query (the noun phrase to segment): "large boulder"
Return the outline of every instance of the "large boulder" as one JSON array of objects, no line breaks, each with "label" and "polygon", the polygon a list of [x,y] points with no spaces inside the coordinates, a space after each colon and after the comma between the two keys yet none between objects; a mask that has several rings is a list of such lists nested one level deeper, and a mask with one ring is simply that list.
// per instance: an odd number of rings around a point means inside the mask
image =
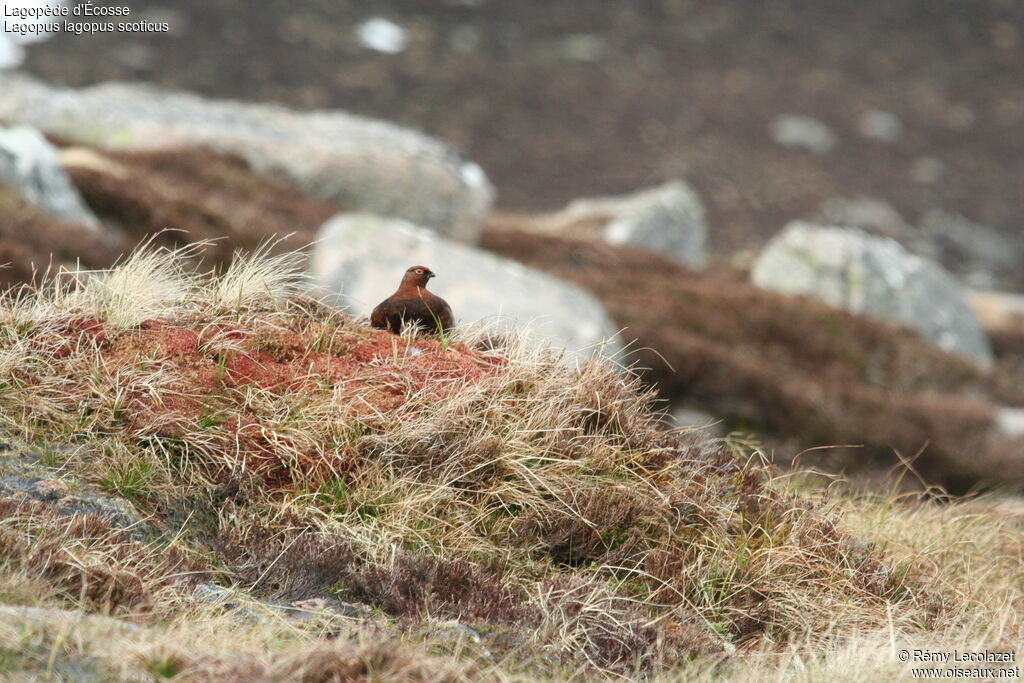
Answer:
[{"label": "large boulder", "polygon": [[99,221],[85,204],[60,164],[57,150],[34,128],[26,126],[0,127],[0,183],[6,184],[32,203],[54,216],[94,229],[99,228]]},{"label": "large boulder", "polygon": [[895,321],[914,329],[946,350],[963,354],[986,366],[993,362],[992,351],[961,288],[953,278],[937,264],[909,253],[894,240],[870,235],[860,230],[817,225],[795,220],[769,243],[756,260],[752,272],[753,282],[763,288],[787,294],[801,294],[814,296],[836,307]]},{"label": "large boulder", "polygon": [[883,200],[871,197],[832,197],[823,204],[819,212],[819,218],[827,224],[837,226],[859,228],[871,233],[895,239],[905,245],[916,236],[914,230],[891,204]]},{"label": "large boulder", "polygon": [[299,112],[279,106],[207,99],[190,93],[164,91],[142,84],[110,83],[82,89],[56,88],[17,73],[0,73],[0,121],[30,123],[52,133],[96,145],[122,149],[147,150],[202,146],[240,155],[260,172],[279,173],[309,193],[348,207],[404,218],[438,230],[454,239],[473,243],[493,201],[494,191],[481,167],[460,157],[449,145],[399,126],[338,111]]},{"label": "large boulder", "polygon": [[853,227],[895,239],[912,252],[927,259],[937,261],[971,287],[983,289],[1018,288],[1024,285],[1024,277],[1019,266],[1024,259],[1024,240],[1008,237],[991,227],[976,223],[962,216],[940,209],[931,209],[925,213],[917,227],[910,226],[891,205],[883,200],[867,197],[848,198],[833,197],[822,205],[817,218],[825,224],[846,227]]},{"label": "large boulder", "polygon": [[579,287],[487,252],[447,240],[433,232],[407,222],[363,213],[339,215],[327,222],[321,229],[312,260],[313,275],[318,288],[326,294],[329,302],[358,316],[368,316],[374,306],[393,292],[406,268],[416,264],[426,265],[438,274],[429,287],[452,306],[458,324],[480,321],[493,322],[499,327],[517,325],[525,328],[531,337],[574,352],[611,340],[603,353],[616,352],[619,348],[616,330],[598,301]]},{"label": "large boulder", "polygon": [[559,211],[535,215],[525,215],[497,212],[488,217],[488,229],[500,232],[523,231],[572,239],[604,241],[616,245],[629,245],[660,254],[690,268],[700,268],[706,264],[708,235],[704,209],[695,190],[682,180],[673,180],[656,187],[625,195],[576,199]]},{"label": "large boulder", "polygon": [[695,190],[682,180],[673,180],[656,187],[626,195],[577,199],[570,203],[560,216],[568,222],[579,224],[600,224],[599,235],[608,242],[618,245],[625,244],[643,248],[662,254],[690,267],[701,268],[707,260],[708,229],[705,220],[705,211]]}]

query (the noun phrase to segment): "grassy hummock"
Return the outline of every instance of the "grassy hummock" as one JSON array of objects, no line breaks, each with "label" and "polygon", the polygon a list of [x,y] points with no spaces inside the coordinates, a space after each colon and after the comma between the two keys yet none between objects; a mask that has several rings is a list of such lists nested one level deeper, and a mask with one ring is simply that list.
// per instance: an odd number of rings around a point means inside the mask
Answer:
[{"label": "grassy hummock", "polygon": [[[189,253],[148,248],[107,273],[60,273],[45,283],[8,292],[0,308],[0,437],[35,445],[54,479],[99,488],[129,500],[146,521],[126,530],[95,516],[69,516],[42,501],[0,502],[0,636],[0,671],[50,672],[89,670],[102,677],[181,676],[193,680],[406,678],[444,680],[743,673],[756,664],[780,675],[809,661],[835,666],[834,653],[881,640],[965,632],[967,606],[1005,617],[1024,591],[1003,583],[1001,604],[954,584],[977,573],[908,530],[968,536],[962,518],[938,524],[940,512],[887,499],[808,493],[787,483],[754,447],[738,439],[710,442],[698,434],[668,431],[636,377],[603,359],[568,364],[563,357],[512,335],[469,326],[446,338],[388,335],[304,295],[297,254],[238,256],[223,275],[199,274],[187,267]],[[328,596],[365,609],[352,618],[288,620],[274,607]],[[998,637],[1020,631],[1004,621]]]}]

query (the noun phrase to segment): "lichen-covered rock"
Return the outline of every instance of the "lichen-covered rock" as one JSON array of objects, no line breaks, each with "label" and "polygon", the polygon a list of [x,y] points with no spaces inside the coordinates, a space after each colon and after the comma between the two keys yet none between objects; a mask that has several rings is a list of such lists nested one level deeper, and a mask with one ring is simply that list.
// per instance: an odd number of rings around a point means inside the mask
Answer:
[{"label": "lichen-covered rock", "polygon": [[[330,302],[358,316],[367,316],[375,305],[394,292],[405,270],[411,265],[424,264],[438,275],[430,284],[431,290],[448,301],[454,311],[457,325],[480,320],[496,323],[499,327],[514,324],[525,326],[532,337],[575,352],[617,338],[616,330],[598,301],[578,287],[501,257],[444,239],[433,232],[404,221],[367,214],[342,214],[328,221],[321,229],[312,260],[313,275],[318,286],[327,293]],[[605,351],[618,350],[618,343],[614,341]]]},{"label": "lichen-covered rock", "polygon": [[795,220],[766,246],[755,263],[752,272],[753,282],[759,286],[786,294],[802,294],[816,297],[834,306],[855,312],[892,320],[914,329],[946,350],[963,354],[986,367],[993,362],[992,351],[960,286],[941,266],[908,252],[894,240],[870,235],[860,230],[817,225]]},{"label": "lichen-covered rock", "polygon": [[464,242],[474,242],[493,201],[494,190],[479,165],[461,158],[450,146],[410,129],[340,111],[301,112],[278,106],[207,99],[190,93],[165,91],[141,84],[111,83],[82,89],[56,88],[20,74],[0,72],[0,121],[32,123],[43,130],[98,146],[135,150],[172,149],[176,147],[207,147],[241,156],[260,172],[279,173],[309,193],[344,206],[411,220]]},{"label": "lichen-covered rock", "polygon": [[44,464],[41,449],[16,444],[0,443],[0,499],[9,499],[31,501],[44,504],[58,516],[93,515],[103,518],[116,527],[130,532],[128,536],[136,540],[141,538],[142,528],[141,517],[130,502],[123,498],[102,492],[87,484],[69,477]]},{"label": "lichen-covered rock", "polygon": [[0,182],[14,189],[26,199],[54,216],[94,229],[98,228],[100,222],[85,204],[60,164],[57,150],[34,128],[27,126],[0,127]]}]

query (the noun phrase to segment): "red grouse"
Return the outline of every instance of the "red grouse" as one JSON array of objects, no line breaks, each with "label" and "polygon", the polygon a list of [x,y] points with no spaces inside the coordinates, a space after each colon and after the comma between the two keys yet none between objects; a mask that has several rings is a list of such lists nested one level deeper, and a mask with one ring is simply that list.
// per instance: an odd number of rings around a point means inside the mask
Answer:
[{"label": "red grouse", "polygon": [[375,328],[386,329],[396,334],[400,333],[404,323],[411,323],[424,330],[434,332],[439,331],[445,332],[454,326],[452,310],[446,301],[425,289],[429,279],[436,276],[431,270],[423,266],[412,266],[405,273],[397,291],[378,305],[371,314],[371,325]]}]

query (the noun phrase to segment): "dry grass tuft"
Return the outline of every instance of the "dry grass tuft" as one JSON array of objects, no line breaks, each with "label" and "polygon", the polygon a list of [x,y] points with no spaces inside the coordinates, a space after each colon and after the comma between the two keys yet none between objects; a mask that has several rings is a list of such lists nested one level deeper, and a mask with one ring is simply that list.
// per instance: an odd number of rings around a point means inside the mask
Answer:
[{"label": "dry grass tuft", "polygon": [[311,649],[279,662],[273,669],[274,674],[284,680],[301,680],[313,683],[338,681],[379,680],[401,680],[416,683],[423,682],[452,683],[474,677],[472,672],[437,657],[426,657],[396,643],[382,642],[354,647],[342,647],[326,645]]},{"label": "dry grass tuft", "polygon": [[263,308],[268,302],[281,302],[298,294],[305,279],[300,274],[305,263],[305,257],[302,253],[289,251],[275,255],[270,252],[281,243],[279,239],[265,242],[250,253],[236,252],[225,273],[216,280],[214,286],[210,288],[208,304],[211,309],[221,311],[238,311],[251,307]]},{"label": "dry grass tuft", "polygon": [[152,248],[147,245],[132,253],[122,266],[100,276],[86,286],[89,294],[93,300],[93,315],[115,331],[136,327],[145,320],[157,318],[185,305],[185,299],[189,291],[189,278],[184,270],[182,262],[193,250],[169,251],[165,249]]},{"label": "dry grass tuft", "polygon": [[0,560],[7,571],[27,577],[38,585],[45,586],[43,594],[77,608],[92,612],[137,614],[159,610],[160,590],[173,586],[187,586],[206,573],[201,566],[174,548],[160,547],[133,539],[127,532],[94,515],[64,515],[39,502],[0,500]]},{"label": "dry grass tuft", "polygon": [[[988,497],[948,500],[894,494],[891,490],[863,493],[835,485],[827,492],[815,490],[806,492],[842,522],[840,526],[861,544],[870,544],[887,565],[914,576],[917,581],[929,584],[936,595],[944,595],[944,607],[926,625],[894,618],[879,627],[852,630],[842,619],[780,649],[757,647],[742,657],[715,661],[700,659],[677,666],[662,674],[661,680],[816,681],[909,680],[914,669],[933,665],[899,661],[900,649],[936,652],[1019,652],[1024,640],[1024,573],[1020,560],[1024,547],[1024,509],[1019,498]],[[986,678],[968,670],[1006,666],[1002,664],[951,664],[933,666],[948,670],[946,678],[965,677]]]}]

